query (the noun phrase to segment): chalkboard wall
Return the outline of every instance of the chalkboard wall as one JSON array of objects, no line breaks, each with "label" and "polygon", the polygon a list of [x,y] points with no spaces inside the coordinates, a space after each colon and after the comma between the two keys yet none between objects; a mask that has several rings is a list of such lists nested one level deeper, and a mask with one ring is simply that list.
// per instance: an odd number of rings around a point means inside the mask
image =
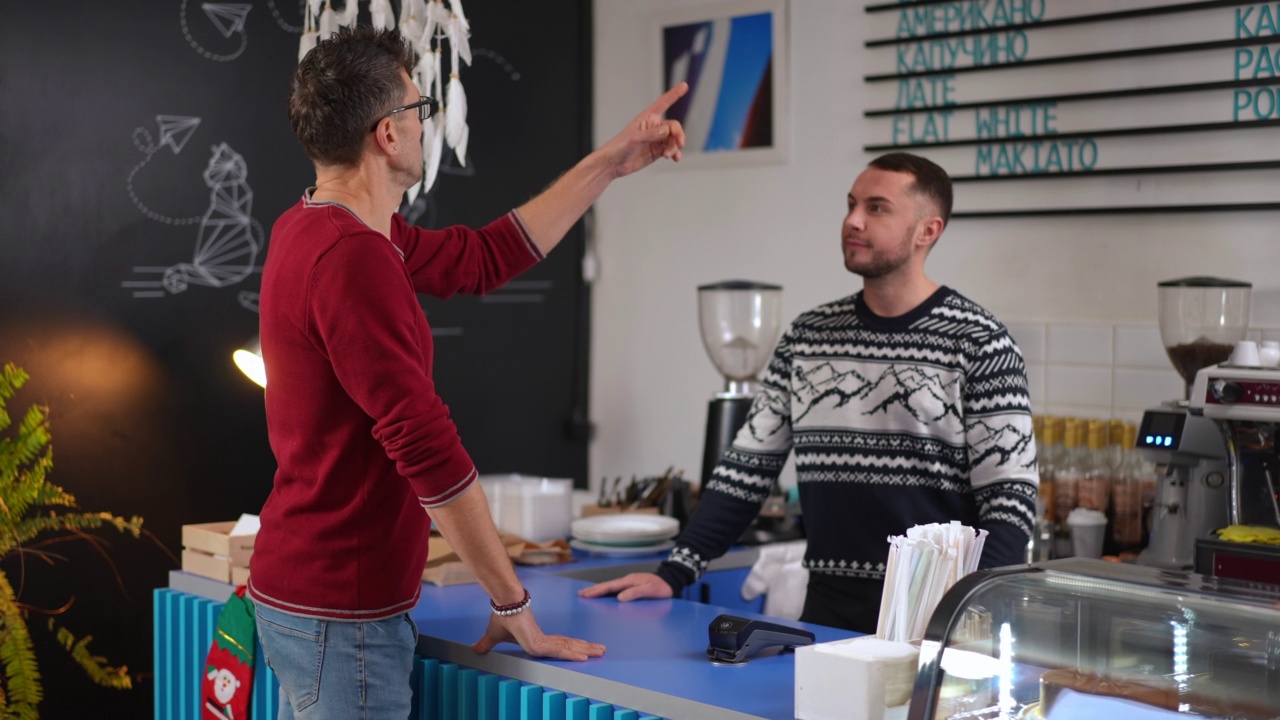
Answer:
[{"label": "chalkboard wall", "polygon": [[[83,542],[46,547],[66,560],[51,567],[34,556],[5,558],[3,567],[26,603],[47,610],[75,601],[58,622],[94,638],[90,648],[142,679],[133,691],[96,689],[44,639],[38,643],[47,696],[42,717],[76,717],[92,706],[94,718],[151,716],[151,589],[167,583],[166,571],[177,567],[181,524],[232,519],[262,507],[275,466],[267,441],[261,393],[229,361],[233,350],[256,335],[260,268],[272,222],[314,180],[311,168],[293,136],[284,111],[288,82],[295,65],[302,6],[289,0],[231,4],[150,0],[125,3],[8,3],[0,34],[0,362],[17,362],[33,375],[9,410],[40,402],[51,407],[55,456],[51,479],[73,493],[85,510],[143,516],[154,539],[139,541],[108,534],[107,560]],[[548,261],[489,298],[422,299],[437,334],[437,383],[481,472],[527,472],[586,481],[586,288],[578,273],[585,243],[580,225]],[[433,193],[404,209],[419,225],[482,224],[535,194],[589,148],[589,1],[563,0],[523,3],[470,0],[475,65],[463,73],[471,110],[470,161],[465,169],[448,162]],[[33,611],[30,625],[43,638],[43,615]]]}]

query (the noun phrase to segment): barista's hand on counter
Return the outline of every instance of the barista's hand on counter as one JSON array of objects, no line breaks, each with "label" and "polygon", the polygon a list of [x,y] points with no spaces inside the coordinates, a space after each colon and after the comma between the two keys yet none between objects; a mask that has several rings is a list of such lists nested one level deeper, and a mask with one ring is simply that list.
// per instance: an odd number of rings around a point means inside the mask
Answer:
[{"label": "barista's hand on counter", "polygon": [[565,636],[544,634],[534,619],[530,609],[508,616],[492,614],[484,636],[471,647],[477,654],[485,654],[501,642],[515,642],[532,657],[550,657],[575,661],[584,661],[590,658],[602,656],[607,648],[603,645]]},{"label": "barista's hand on counter", "polygon": [[578,592],[580,597],[592,598],[615,594],[618,600],[623,602],[640,599],[664,599],[673,597],[671,586],[654,573],[632,573],[623,577],[601,583],[583,589]]}]

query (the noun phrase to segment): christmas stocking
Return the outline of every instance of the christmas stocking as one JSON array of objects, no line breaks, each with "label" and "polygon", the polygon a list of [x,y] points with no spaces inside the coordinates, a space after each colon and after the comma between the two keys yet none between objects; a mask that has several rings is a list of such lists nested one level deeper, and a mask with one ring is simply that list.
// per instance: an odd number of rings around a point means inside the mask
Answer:
[{"label": "christmas stocking", "polygon": [[244,596],[245,587],[240,585],[227,601],[218,618],[211,647],[207,656],[201,694],[202,700],[201,720],[246,720],[253,677],[254,652],[256,631],[254,610],[251,601]]}]

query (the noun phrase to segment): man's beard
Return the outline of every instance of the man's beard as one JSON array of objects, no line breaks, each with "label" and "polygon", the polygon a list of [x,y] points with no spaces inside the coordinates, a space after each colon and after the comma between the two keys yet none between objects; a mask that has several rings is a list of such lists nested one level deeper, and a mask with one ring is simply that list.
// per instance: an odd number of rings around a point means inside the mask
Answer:
[{"label": "man's beard", "polygon": [[[846,257],[845,264],[847,270],[866,279],[876,279],[890,274],[898,270],[911,259],[911,246],[909,241],[902,244],[905,252],[889,257],[883,257],[875,256],[867,263],[860,265],[856,265]],[[914,235],[915,227],[908,232],[908,239]]]}]

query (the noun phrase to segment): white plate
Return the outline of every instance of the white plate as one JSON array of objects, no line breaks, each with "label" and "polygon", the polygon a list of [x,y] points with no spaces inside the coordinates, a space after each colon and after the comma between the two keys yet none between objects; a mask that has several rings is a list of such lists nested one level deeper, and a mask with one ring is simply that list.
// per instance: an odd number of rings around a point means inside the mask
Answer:
[{"label": "white plate", "polygon": [[674,546],[674,541],[666,540],[650,545],[627,547],[597,545],[577,539],[570,539],[569,544],[572,548],[595,555],[611,557],[627,557],[657,554],[668,550]]},{"label": "white plate", "polygon": [[590,542],[655,542],[675,537],[679,532],[679,522],[674,518],[668,516],[632,513],[623,513],[611,515],[601,515],[575,520],[571,525],[571,533],[573,537]]}]

